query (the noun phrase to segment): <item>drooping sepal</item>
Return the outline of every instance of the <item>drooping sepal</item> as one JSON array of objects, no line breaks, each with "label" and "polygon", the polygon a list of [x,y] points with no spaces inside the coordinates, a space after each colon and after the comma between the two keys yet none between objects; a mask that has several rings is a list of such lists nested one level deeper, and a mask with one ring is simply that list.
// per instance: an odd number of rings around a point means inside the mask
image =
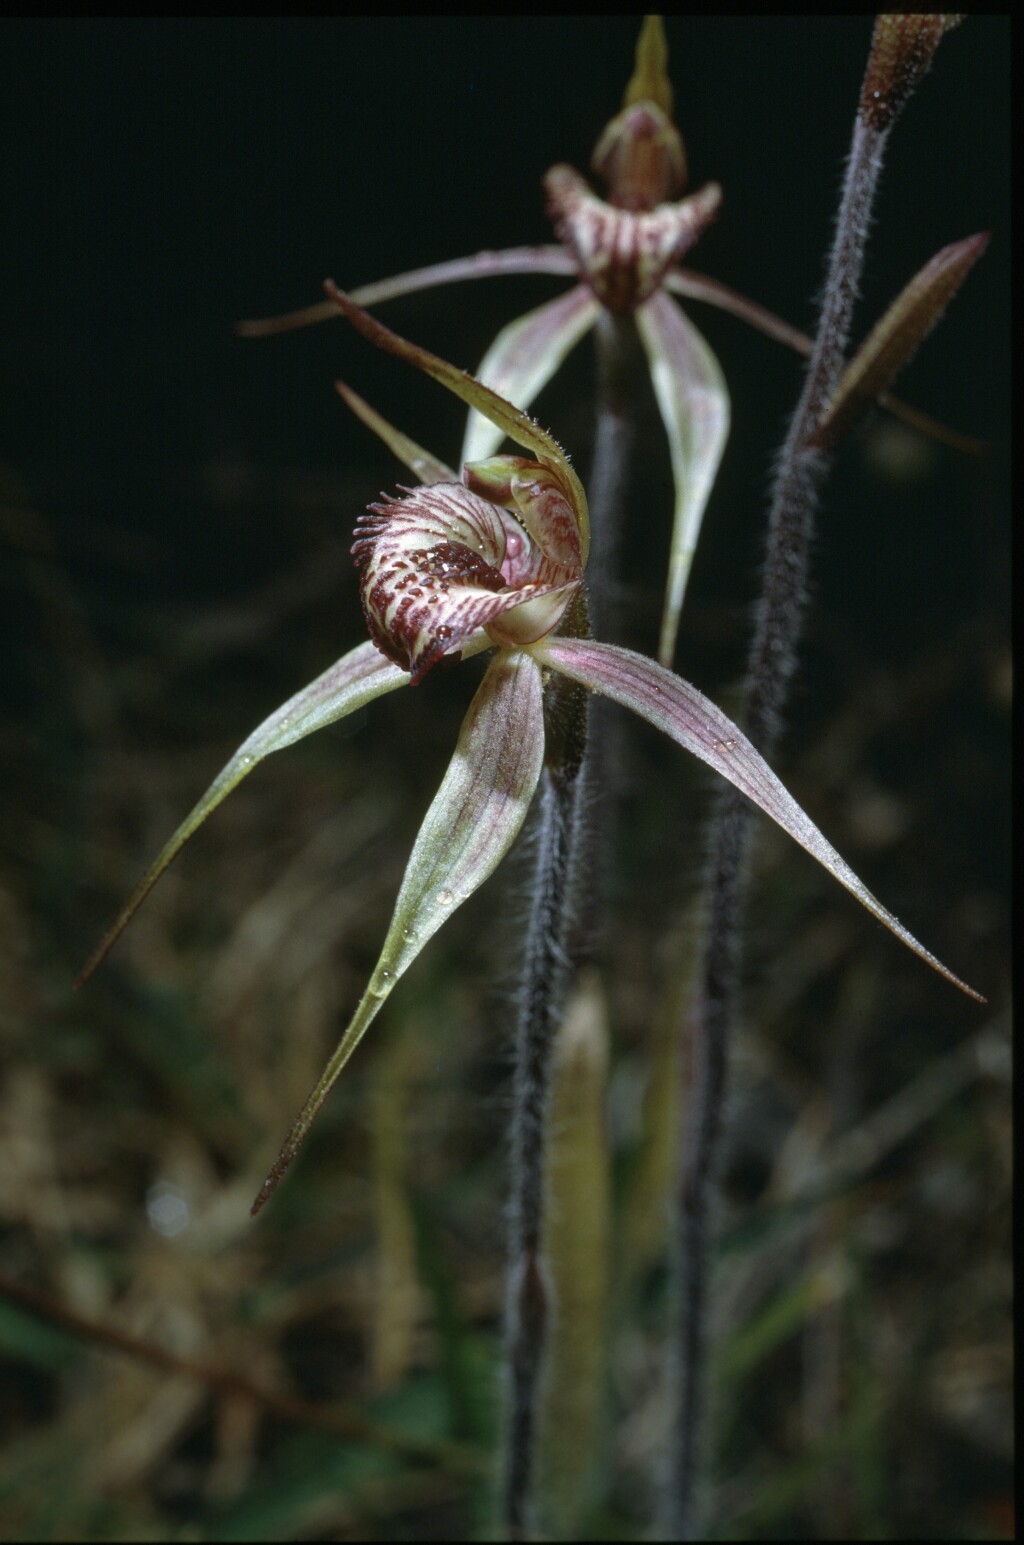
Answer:
[{"label": "drooping sepal", "polygon": [[76,980],[76,987],[84,984],[100,964],[154,885],[188,840],[211,813],[266,756],[359,709],[377,697],[407,684],[409,677],[381,658],[371,643],[365,643],[352,650],[274,712],[246,740],[228,762],[140,880]]},{"label": "drooping sepal", "polygon": [[334,1083],[396,983],[437,930],[497,867],[519,832],[536,789],[543,761],[544,741],[541,670],[531,656],[521,652],[501,653],[492,661],[463,723],[455,753],[421,828],[408,863],[387,937],[366,991],[334,1053],[290,1131],[252,1209],[254,1215],[263,1206],[294,1157]]},{"label": "drooping sepal", "polygon": [[729,431],[730,401],[723,373],[714,352],[680,308],[661,292],[636,312],[637,327],[649,361],[652,383],[669,442],[674,484],[674,515],[668,577],[657,656],[663,665],[670,666],[674,655],[681,610],[704,513],[716,476]]},{"label": "drooping sepal", "polygon": [[822,834],[736,724],[694,687],[654,662],[621,647],[571,638],[551,638],[536,646],[534,658],[582,685],[606,696],[639,715],[717,771],[783,828],[907,947],[967,995],[980,1002],[986,1001],[932,954],[878,901]]},{"label": "drooping sepal", "polygon": [[[538,274],[572,277],[577,272],[571,256],[557,245],[533,245],[496,251],[489,250],[399,274],[355,288],[350,293],[350,298],[359,305],[367,307],[438,286],[503,275]],[[248,338],[262,338],[295,330],[339,317],[339,309],[332,298],[290,312],[270,317],[240,321],[235,327],[236,335]]]},{"label": "drooping sepal", "polygon": [[[794,327],[782,318],[718,281],[685,268],[672,268],[665,276],[664,287],[676,294],[723,310],[745,322],[768,337],[806,358],[810,358],[815,341],[808,334]],[[980,456],[987,450],[985,442],[944,425],[920,410],[895,397],[888,391],[878,397],[879,406],[928,437],[967,455]]]},{"label": "drooping sepal", "polygon": [[519,408],[470,375],[384,326],[336,286],[332,280],[326,280],[324,290],[355,328],[378,347],[412,365],[435,380],[471,408],[480,412],[556,477],[573,512],[579,534],[581,561],[585,563],[589,545],[589,514],[583,487],[565,452],[555,439]]}]

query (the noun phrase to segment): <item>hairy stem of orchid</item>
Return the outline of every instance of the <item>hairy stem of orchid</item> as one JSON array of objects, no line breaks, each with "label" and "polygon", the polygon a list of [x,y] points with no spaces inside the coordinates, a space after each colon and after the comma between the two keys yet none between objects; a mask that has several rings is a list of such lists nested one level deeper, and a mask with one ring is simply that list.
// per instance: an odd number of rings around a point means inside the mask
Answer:
[{"label": "hairy stem of orchid", "polygon": [[[522,1538],[529,1522],[545,1342],[559,1331],[552,1318],[541,1250],[546,1146],[545,1123],[550,1086],[552,1049],[574,977],[592,952],[606,888],[598,857],[604,823],[584,789],[606,798],[607,718],[597,703],[598,734],[586,735],[587,695],[561,678],[553,679],[546,694],[547,764],[543,778],[530,921],[522,970],[512,1137],[512,1186],[505,1340],[507,1403],[504,1467],[504,1522],[510,1538]],[[602,629],[614,628],[615,582],[633,442],[636,369],[642,357],[633,320],[602,313],[597,322],[598,401],[594,461],[590,479],[591,547],[587,570],[589,602],[598,612]],[[583,598],[566,617],[564,631],[586,637],[590,624]],[[572,1441],[567,1434],[551,1434],[550,1441]],[[584,801],[589,807],[586,823],[579,816]]]},{"label": "hairy stem of orchid", "polygon": [[591,521],[591,549],[586,572],[595,637],[615,642],[618,631],[616,600],[622,537],[635,439],[635,405],[638,382],[643,381],[646,366],[632,316],[618,316],[602,310],[596,322],[597,405],[593,462],[589,482]]},{"label": "hairy stem of orchid", "polygon": [[[712,857],[706,881],[706,929],[702,962],[688,1014],[694,1066],[693,1088],[682,1092],[689,1140],[682,1158],[675,1243],[678,1275],[678,1385],[667,1521],[668,1538],[686,1540],[704,1537],[698,1502],[705,1423],[708,1303],[717,1171],[739,971],[754,808],[728,785],[719,796],[709,847]],[[741,725],[762,754],[769,757],[777,740],[803,622],[810,549],[819,494],[830,459],[809,443],[841,372],[888,129],[878,129],[858,117],[847,167],[819,325],[804,387],[779,459],[770,506],[763,585],[748,662]]]},{"label": "hairy stem of orchid", "polygon": [[511,1134],[511,1186],[505,1327],[506,1413],[503,1489],[504,1526],[510,1539],[524,1539],[529,1528],[540,1391],[546,1338],[551,1332],[551,1307],[541,1246],[545,1196],[546,1127],[553,1048],[576,969],[576,928],[587,706],[586,694],[560,676],[551,682],[545,702],[546,766],[542,774],[530,914],[522,972],[515,1054],[514,1106]]},{"label": "hairy stem of orchid", "polygon": [[[587,695],[562,677],[553,678],[546,692],[547,768],[544,777],[530,925],[523,968],[516,1064],[510,1256],[506,1325],[508,1402],[504,1516],[510,1538],[521,1538],[531,1521],[534,1459],[539,1447],[572,1443],[573,1434],[539,1432],[546,1350],[561,1333],[552,1305],[541,1245],[545,1201],[546,1125],[553,1048],[576,974],[593,954],[607,887],[602,861],[613,759],[609,753],[609,720],[604,702],[595,701],[587,731]],[[635,430],[634,402],[637,366],[643,360],[633,319],[601,312],[596,327],[598,392],[594,460],[590,478],[591,532],[587,597],[603,631],[614,628],[616,576]],[[567,617],[564,631],[579,637],[589,635],[587,609],[582,600]]]},{"label": "hairy stem of orchid", "polygon": [[[633,468],[637,420],[635,406],[648,369],[633,317],[601,311],[594,330],[597,386],[594,451],[589,480],[591,519],[591,547],[587,570],[588,598],[595,637],[614,642],[620,637],[620,557]],[[626,764],[623,722],[599,696],[591,704],[587,753],[588,817],[581,865],[586,877],[581,924],[585,939],[584,958],[592,958],[600,946],[609,887],[610,836]]]}]

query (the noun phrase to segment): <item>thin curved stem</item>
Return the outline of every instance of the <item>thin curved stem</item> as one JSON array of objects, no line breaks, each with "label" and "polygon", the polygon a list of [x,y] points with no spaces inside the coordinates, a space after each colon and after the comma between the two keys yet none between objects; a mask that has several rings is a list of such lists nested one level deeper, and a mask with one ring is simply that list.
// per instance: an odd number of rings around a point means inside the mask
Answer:
[{"label": "thin curved stem", "polygon": [[[751,807],[729,788],[720,796],[712,828],[703,957],[690,1013],[695,1073],[693,1092],[684,1092],[689,1134],[679,1182],[677,1238],[679,1285],[679,1376],[669,1525],[671,1538],[688,1540],[703,1537],[698,1500],[706,1401],[707,1325],[718,1161],[728,1078],[728,1062],[735,1008],[752,836]],[[740,723],[762,754],[769,755],[777,740],[802,627],[810,546],[819,494],[830,459],[811,445],[813,433],[840,374],[864,255],[872,207],[889,130],[871,125],[858,115],[843,190],[819,326],[804,387],[780,456],[770,507],[763,590],[757,609]]]}]

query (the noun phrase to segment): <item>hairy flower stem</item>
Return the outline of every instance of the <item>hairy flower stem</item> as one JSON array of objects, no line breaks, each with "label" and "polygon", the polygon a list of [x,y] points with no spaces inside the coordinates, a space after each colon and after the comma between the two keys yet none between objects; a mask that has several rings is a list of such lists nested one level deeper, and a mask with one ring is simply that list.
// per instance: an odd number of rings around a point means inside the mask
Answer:
[{"label": "hairy flower stem", "polygon": [[517,1033],[513,1121],[508,1278],[505,1319],[506,1415],[503,1512],[509,1539],[527,1538],[540,1382],[550,1318],[549,1293],[541,1250],[545,1182],[546,1130],[553,1047],[576,964],[572,954],[587,712],[586,694],[560,677],[550,683],[545,701],[546,763],[541,782],[536,857],[524,961]]},{"label": "hairy flower stem", "polygon": [[[636,437],[636,399],[647,369],[633,317],[601,311],[595,329],[597,387],[594,450],[589,482],[592,537],[587,569],[589,606],[595,637],[615,641],[620,637],[620,559]],[[588,811],[581,865],[583,874],[578,962],[593,958],[601,946],[609,893],[610,834],[621,789],[625,758],[621,751],[622,723],[606,699],[596,698],[591,703],[587,758]]]},{"label": "hairy flower stem", "polygon": [[592,536],[587,572],[591,612],[596,637],[613,640],[617,634],[616,595],[621,545],[632,455],[635,441],[635,399],[644,364],[634,318],[601,311],[595,329],[597,372],[597,404],[594,455],[589,482]]},{"label": "hairy flower stem", "polygon": [[[671,1538],[687,1540],[703,1537],[697,1499],[706,1390],[708,1296],[717,1170],[738,979],[752,832],[753,807],[728,786],[719,798],[711,832],[711,861],[706,883],[705,935],[698,984],[689,1010],[695,1074],[693,1090],[684,1091],[687,1139],[678,1193],[679,1333],[680,1384],[676,1415],[675,1460],[669,1497]],[[809,442],[840,376],[889,125],[880,128],[857,116],[830,261],[820,321],[803,390],[782,450],[772,492],[762,590],[748,662],[741,724],[763,755],[770,755],[777,740],[803,621],[810,547],[818,497],[831,458]]]},{"label": "hairy flower stem", "polygon": [[[529,1527],[534,1451],[546,1336],[558,1332],[551,1319],[549,1296],[540,1246],[544,1203],[547,1111],[553,1046],[573,979],[593,948],[606,887],[601,862],[602,811],[589,808],[585,822],[580,812],[594,790],[606,797],[607,723],[599,705],[595,735],[586,736],[587,696],[560,678],[550,683],[546,697],[547,761],[541,787],[536,859],[531,894],[531,912],[522,972],[512,1133],[512,1188],[505,1330],[507,1394],[503,1503],[506,1532],[511,1539],[524,1538]],[[602,313],[597,324],[598,403],[591,491],[592,544],[588,566],[588,600],[604,634],[613,621],[615,580],[634,432],[633,390],[640,348],[633,319]],[[582,609],[567,621],[567,631],[586,634],[590,624]]]}]

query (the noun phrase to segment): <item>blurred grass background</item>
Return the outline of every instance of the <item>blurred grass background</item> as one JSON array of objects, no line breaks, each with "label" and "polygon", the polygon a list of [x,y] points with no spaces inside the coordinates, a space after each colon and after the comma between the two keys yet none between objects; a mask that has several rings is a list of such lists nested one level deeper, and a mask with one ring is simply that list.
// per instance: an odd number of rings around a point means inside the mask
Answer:
[{"label": "blurred grass background", "polygon": [[[232,750],[264,715],[363,636],[348,548],[355,515],[401,475],[339,408],[329,383],[339,374],[440,455],[457,455],[458,410],[339,327],[258,344],[233,339],[233,321],[315,300],[326,273],[349,285],[476,249],[550,240],[537,179],[555,159],[583,166],[629,75],[634,19],[5,23],[1,55],[6,319],[0,440],[0,575],[4,637],[0,902],[0,1536],[13,1539],[477,1538],[488,1534],[498,1397],[509,1022],[526,865],[516,855],[431,944],[340,1083],[301,1162],[255,1226],[247,1206],[375,960],[412,838],[452,749],[475,666],[441,676],[270,761],[204,827],[84,994],[69,983],[135,878]],[[940,244],[991,227],[993,246],[899,388],[916,405],[991,442],[991,456],[971,462],[879,418],[842,457],[824,503],[810,628],[780,772],[873,891],[991,1002],[979,1011],[901,950],[779,834],[762,833],[725,1181],[712,1479],[721,1538],[1002,1538],[1012,1534],[1009,957],[1008,21],[989,16],[954,32],[894,136],[865,283],[861,330]],[[545,1472],[553,1532],[640,1538],[651,1521],[668,1416],[666,1223],[675,1085],[688,1063],[678,1028],[710,783],[666,742],[625,731],[601,979],[580,1000],[558,1130],[582,1135],[560,1162],[567,1257],[592,1245],[575,1314],[600,1326],[553,1376]],[[669,18],[671,65],[694,184],[717,177],[726,205],[691,262],[804,326],[809,322],[870,28],[865,20]],[[692,308],[732,383],[735,427],[687,603],[678,668],[728,708],[743,659],[769,462],[799,385],[797,364],[731,319]],[[394,303],[388,321],[469,366],[503,322],[556,291],[541,279],[494,281]],[[667,460],[649,402],[624,583],[625,643],[653,649],[670,507]],[[542,415],[587,468],[587,347],[542,403]]]}]

